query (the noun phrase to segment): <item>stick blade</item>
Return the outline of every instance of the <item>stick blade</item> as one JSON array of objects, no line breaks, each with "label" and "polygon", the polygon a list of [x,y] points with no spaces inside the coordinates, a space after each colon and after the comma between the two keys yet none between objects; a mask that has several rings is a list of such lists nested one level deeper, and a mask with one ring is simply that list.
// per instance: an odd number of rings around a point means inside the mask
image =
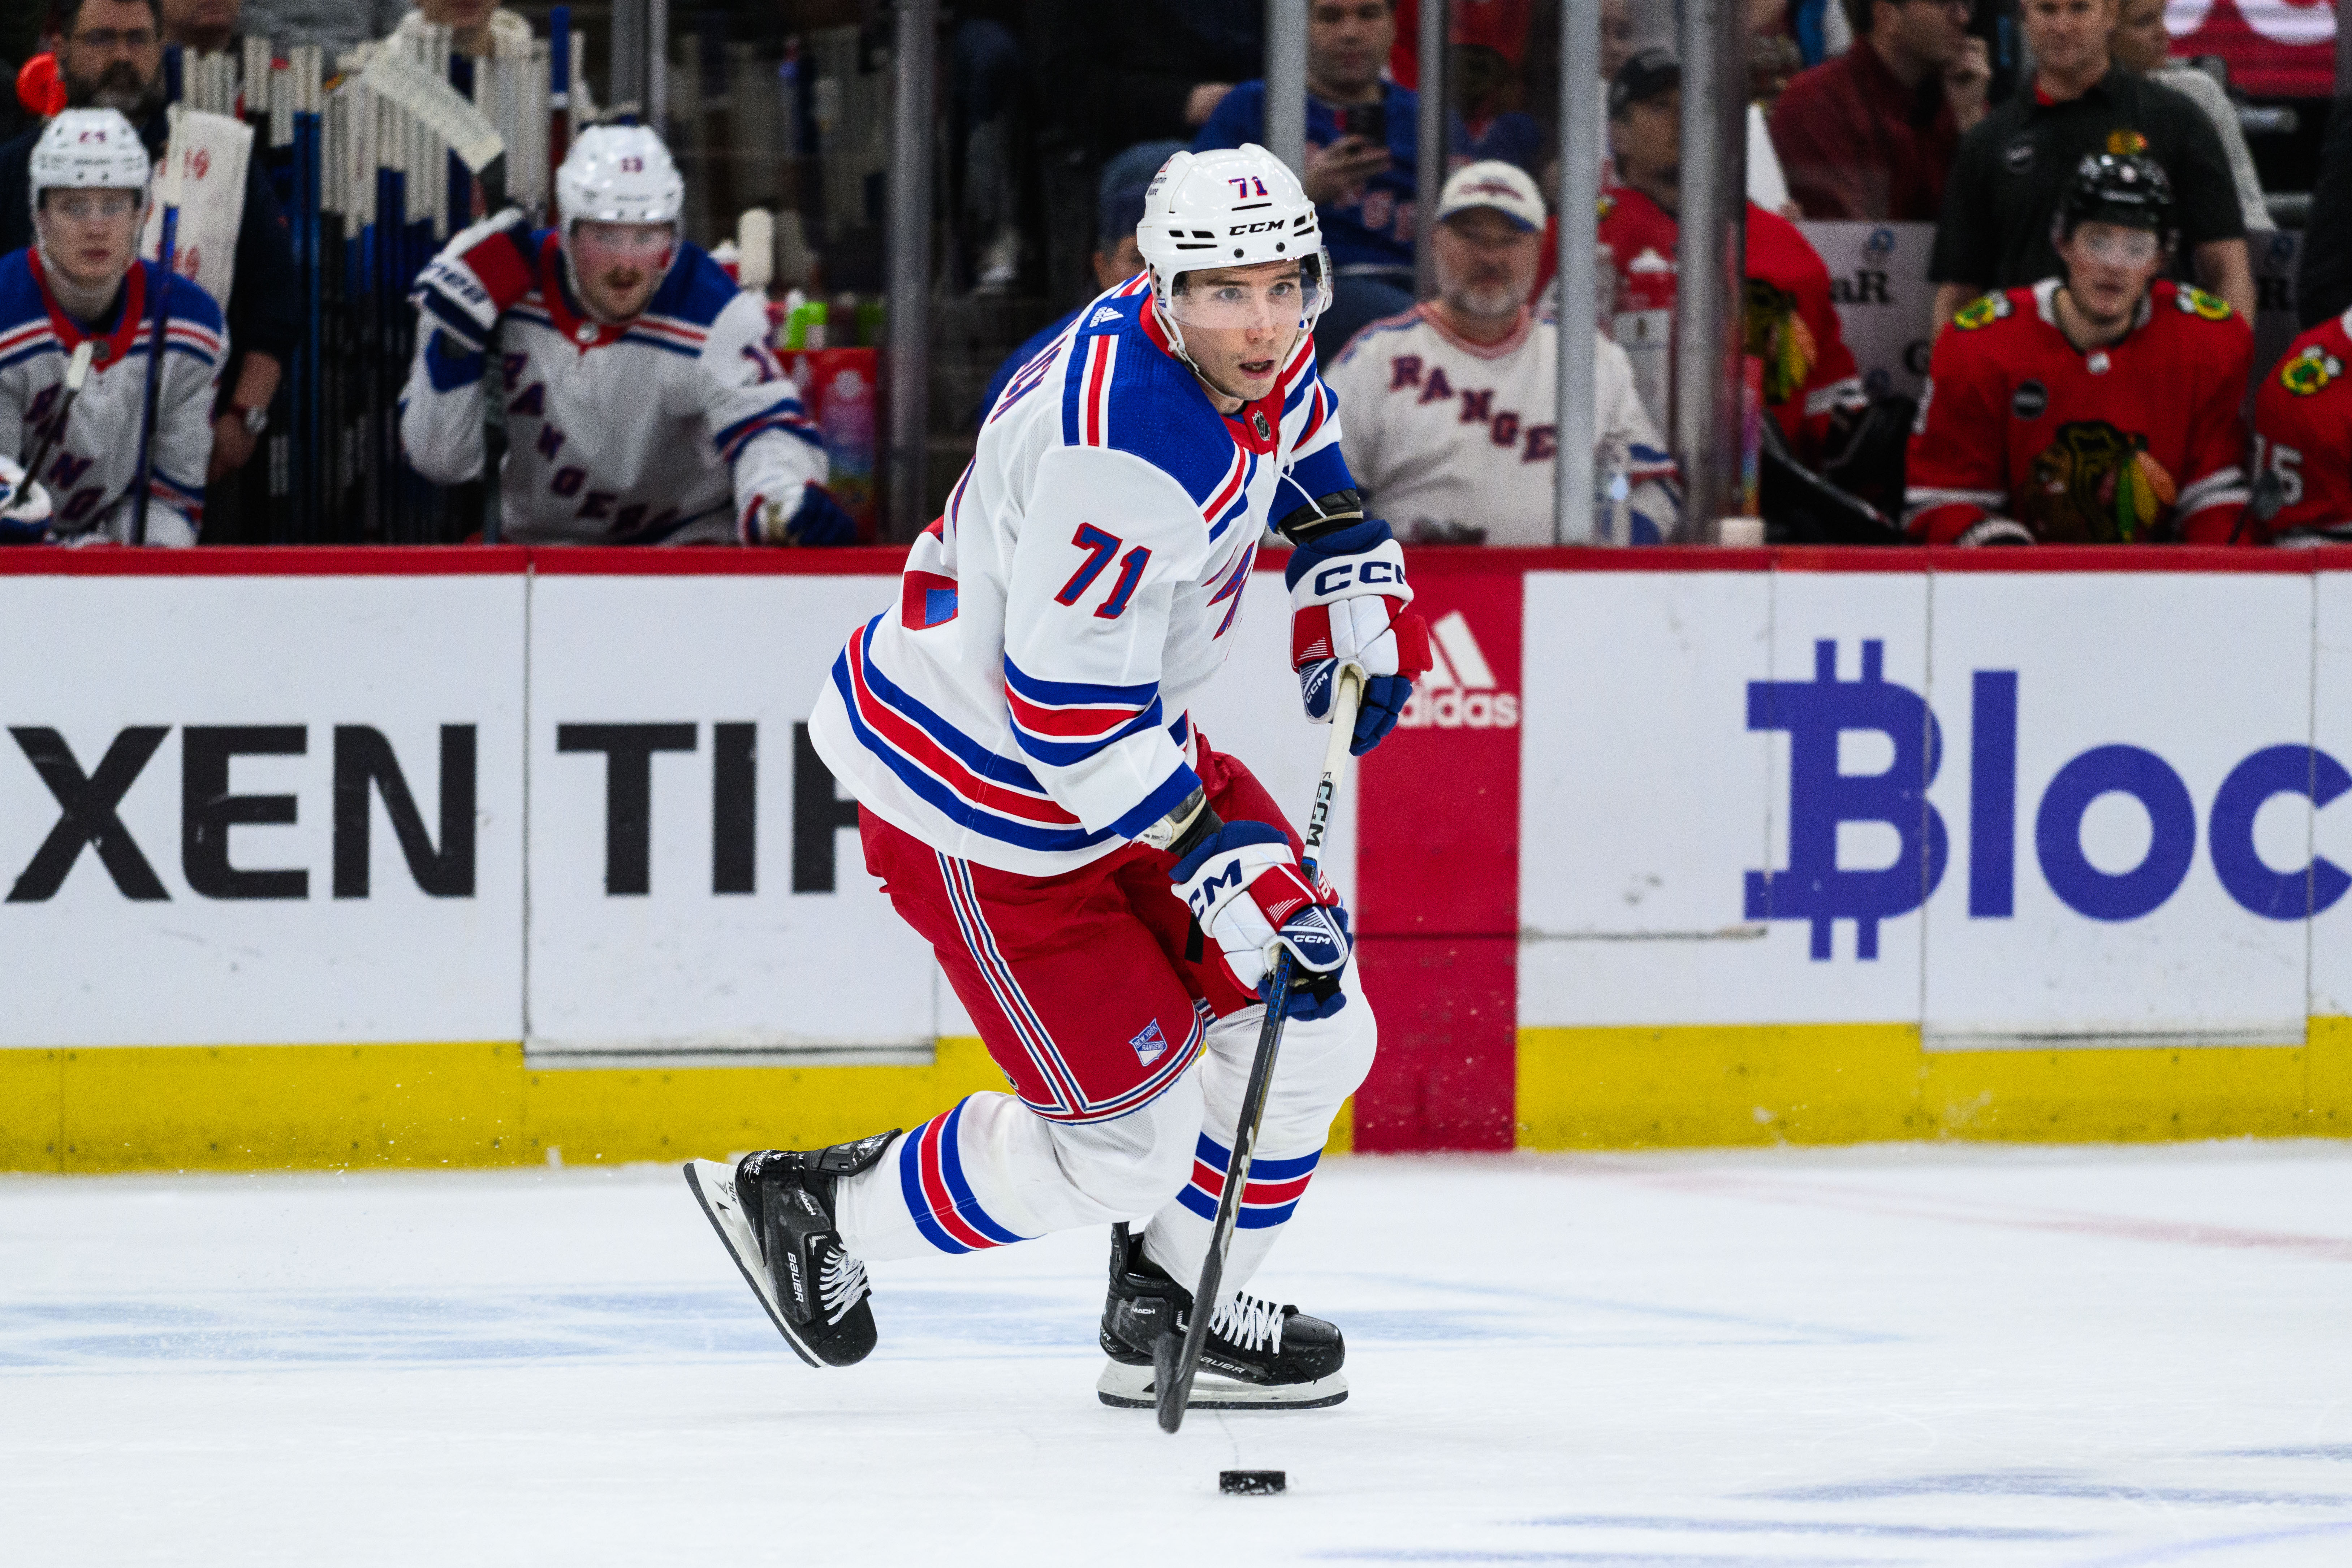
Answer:
[{"label": "stick blade", "polygon": [[1180,1367],[1182,1357],[1182,1341],[1171,1331],[1164,1331],[1153,1343],[1154,1389],[1158,1426],[1165,1432],[1173,1435],[1180,1429],[1184,1415],[1187,1391],[1183,1388]]}]

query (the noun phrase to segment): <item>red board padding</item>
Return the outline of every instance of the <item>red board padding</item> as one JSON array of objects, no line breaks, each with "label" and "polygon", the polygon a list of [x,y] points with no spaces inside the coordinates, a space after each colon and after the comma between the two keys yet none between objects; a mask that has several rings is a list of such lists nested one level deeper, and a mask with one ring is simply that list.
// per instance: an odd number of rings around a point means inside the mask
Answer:
[{"label": "red board padding", "polygon": [[1367,996],[1380,1017],[1380,1042],[1373,1071],[1354,1098],[1353,1147],[1362,1152],[1399,1152],[1436,1150],[1508,1151],[1516,1142],[1517,936],[1468,938],[1365,938],[1356,948]]},{"label": "red board padding", "polygon": [[1381,1048],[1370,1079],[1357,1097],[1357,1147],[1380,1150],[1511,1148],[1514,1140],[1516,1044],[1515,950],[1518,922],[1519,697],[1523,614],[1520,573],[1416,572],[1413,608],[1430,621],[1437,665],[1422,683],[1399,728],[1360,764],[1356,910],[1364,985],[1381,1017]]}]

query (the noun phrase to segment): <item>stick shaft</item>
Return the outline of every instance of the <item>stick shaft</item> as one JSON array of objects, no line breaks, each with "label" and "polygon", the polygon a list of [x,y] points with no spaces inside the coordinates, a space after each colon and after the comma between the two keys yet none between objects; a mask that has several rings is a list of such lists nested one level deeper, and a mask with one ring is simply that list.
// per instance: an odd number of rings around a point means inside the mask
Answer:
[{"label": "stick shaft", "polygon": [[[1210,1243],[1173,1377],[1159,1376],[1155,1394],[1158,1424],[1171,1435],[1180,1429],[1216,1303],[1221,1298],[1222,1278],[1281,1044],[1296,961],[1287,947],[1279,945],[1266,1005],[1266,1015],[1247,1081]],[[1316,879],[1339,780],[1347,763],[1362,691],[1362,676],[1351,667],[1340,670],[1332,716],[1332,729],[1304,843],[1302,870],[1311,884]]]},{"label": "stick shaft", "polygon": [[140,446],[132,483],[132,512],[130,544],[142,547],[146,542],[153,447],[160,416],[160,401],[169,318],[169,296],[174,277],[181,159],[184,156],[179,133],[181,109],[175,104],[169,110],[170,131],[163,152],[164,168],[157,184],[163,210],[150,354],[143,391]]}]

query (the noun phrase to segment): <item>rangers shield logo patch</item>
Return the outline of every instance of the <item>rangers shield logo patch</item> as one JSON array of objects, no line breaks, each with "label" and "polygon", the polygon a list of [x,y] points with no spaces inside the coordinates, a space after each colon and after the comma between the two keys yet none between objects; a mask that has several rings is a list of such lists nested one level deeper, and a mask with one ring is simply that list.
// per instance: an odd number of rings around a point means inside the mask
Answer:
[{"label": "rangers shield logo patch", "polygon": [[1140,1063],[1150,1067],[1168,1047],[1168,1042],[1158,1021],[1154,1019],[1143,1031],[1130,1040]]}]

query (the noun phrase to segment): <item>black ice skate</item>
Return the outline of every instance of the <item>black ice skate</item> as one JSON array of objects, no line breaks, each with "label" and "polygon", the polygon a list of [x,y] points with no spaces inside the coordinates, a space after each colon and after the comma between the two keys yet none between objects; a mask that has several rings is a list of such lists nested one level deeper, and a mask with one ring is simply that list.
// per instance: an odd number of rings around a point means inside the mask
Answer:
[{"label": "black ice skate", "polygon": [[[1335,1324],[1238,1293],[1213,1315],[1187,1409],[1312,1408],[1334,1405],[1347,1399],[1344,1340]],[[1105,1405],[1128,1408],[1154,1408],[1153,1345],[1163,1331],[1183,1334],[1192,1305],[1191,1293],[1147,1258],[1125,1224],[1114,1225],[1108,1292],[1098,1340],[1110,1361],[1097,1382],[1098,1396]]]},{"label": "black ice skate", "polygon": [[875,1164],[898,1130],[813,1152],[768,1151],[747,1155],[731,1169],[717,1162],[697,1160],[683,1167],[687,1180],[710,1222],[776,1326],[797,1353],[812,1366],[846,1366],[865,1359],[877,1342],[864,1264],[845,1252],[835,1225],[834,1198],[838,1181]]}]

